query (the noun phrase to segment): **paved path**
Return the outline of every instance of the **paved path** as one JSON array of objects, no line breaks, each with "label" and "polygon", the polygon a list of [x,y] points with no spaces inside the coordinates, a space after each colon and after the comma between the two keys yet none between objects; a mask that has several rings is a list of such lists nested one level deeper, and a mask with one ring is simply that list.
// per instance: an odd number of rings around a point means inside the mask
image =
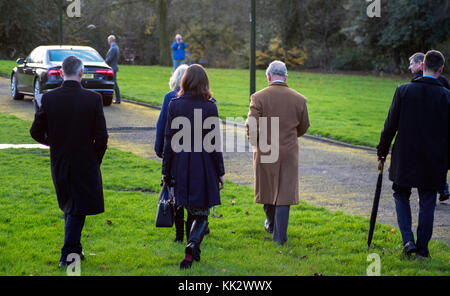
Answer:
[{"label": "paved path", "polygon": [[[366,217],[370,216],[371,209],[377,176],[377,160],[374,152],[325,143],[311,139],[301,138],[300,143],[299,165],[300,169],[300,198],[310,203],[327,208],[332,211],[342,211],[347,213]],[[158,159],[153,151],[156,121],[159,114],[158,110],[126,103],[119,105],[113,105],[104,109],[110,136],[109,145],[125,151],[131,151],[140,156],[153,159]],[[241,184],[251,186],[253,181],[252,156],[250,152],[242,153],[225,153],[226,179]],[[22,101],[13,101],[9,94],[9,80],[0,77],[0,112],[13,114],[23,119],[33,120],[33,107],[29,97]],[[393,225],[397,228],[396,216],[392,194],[391,183],[385,174],[378,218],[379,222]],[[450,244],[450,202],[437,204],[435,216],[435,228],[433,237]],[[417,226],[418,200],[417,190],[413,190],[412,198],[413,222]],[[237,128],[238,133],[243,133],[242,128]]]}]

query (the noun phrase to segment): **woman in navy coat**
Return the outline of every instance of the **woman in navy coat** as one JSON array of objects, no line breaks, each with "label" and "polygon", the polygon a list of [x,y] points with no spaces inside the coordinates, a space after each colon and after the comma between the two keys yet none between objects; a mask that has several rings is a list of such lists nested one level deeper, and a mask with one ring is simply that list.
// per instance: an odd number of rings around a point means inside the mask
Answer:
[{"label": "woman in navy coat", "polygon": [[177,98],[173,99],[169,102],[164,145],[162,174],[164,182],[174,184],[175,200],[176,206],[186,207],[188,214],[188,222],[193,220],[188,239],[188,244],[185,250],[185,257],[180,265],[181,269],[190,268],[193,260],[200,261],[200,245],[208,225],[209,208],[220,205],[220,191],[224,185],[224,165],[220,145],[220,124],[217,107],[209,90],[209,80],[203,67],[199,65],[191,65],[186,71],[181,82],[181,88]]},{"label": "woman in navy coat", "polygon": [[[164,142],[165,130],[167,121],[168,107],[172,99],[177,97],[180,89],[181,79],[185,72],[188,67],[187,65],[180,65],[176,70],[170,78],[169,85],[172,91],[165,95],[159,117],[156,126],[156,136],[154,149],[157,156],[161,158],[163,157]],[[185,224],[184,219],[184,206],[178,206],[175,210],[174,221],[176,232],[176,236],[174,241],[182,243],[184,236],[184,228]],[[167,189],[163,196],[168,196]],[[189,229],[186,229],[187,234],[188,233]]]}]

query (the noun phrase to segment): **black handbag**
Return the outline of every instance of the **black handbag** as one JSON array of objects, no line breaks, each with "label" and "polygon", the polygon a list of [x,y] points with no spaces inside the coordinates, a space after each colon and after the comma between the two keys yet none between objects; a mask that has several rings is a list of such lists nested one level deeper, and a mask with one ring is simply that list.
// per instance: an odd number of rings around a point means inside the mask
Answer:
[{"label": "black handbag", "polygon": [[156,227],[173,227],[174,221],[174,204],[173,206],[174,201],[172,196],[170,192],[171,187],[170,189],[165,183],[161,190],[159,197],[156,216],[155,223],[156,221]]}]

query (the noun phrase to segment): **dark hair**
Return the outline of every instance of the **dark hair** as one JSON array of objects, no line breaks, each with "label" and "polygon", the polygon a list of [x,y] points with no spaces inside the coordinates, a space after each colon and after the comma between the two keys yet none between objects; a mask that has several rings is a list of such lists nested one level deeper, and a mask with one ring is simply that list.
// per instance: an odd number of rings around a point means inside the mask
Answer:
[{"label": "dark hair", "polygon": [[212,98],[212,94],[209,89],[209,80],[205,70],[201,65],[195,64],[188,67],[185,72],[181,80],[180,90],[177,96],[181,96],[184,94],[189,93],[194,97],[198,97],[206,101],[210,100]]},{"label": "dark hair", "polygon": [[442,53],[438,51],[434,50],[431,50],[426,53],[424,63],[424,70],[428,72],[438,73],[439,69],[444,65],[445,61],[445,59]]},{"label": "dark hair", "polygon": [[83,67],[83,63],[80,59],[73,55],[66,58],[65,58],[62,64],[62,67],[64,75],[67,76],[71,77],[76,75],[80,72]]},{"label": "dark hair", "polygon": [[423,62],[425,54],[421,52],[416,52],[418,53],[414,53],[409,59],[411,61],[412,59],[414,63],[416,63]]}]

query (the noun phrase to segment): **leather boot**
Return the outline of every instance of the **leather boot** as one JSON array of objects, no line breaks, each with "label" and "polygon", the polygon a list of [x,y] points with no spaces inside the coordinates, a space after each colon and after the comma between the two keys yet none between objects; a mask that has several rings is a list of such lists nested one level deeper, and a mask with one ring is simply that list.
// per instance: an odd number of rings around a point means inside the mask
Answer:
[{"label": "leather boot", "polygon": [[205,234],[205,231],[208,225],[208,221],[205,219],[195,219],[193,223],[189,238],[189,242],[185,250],[185,259],[181,262],[180,267],[182,269],[191,268],[193,260],[200,261],[200,245],[202,241]]},{"label": "leather boot", "polygon": [[194,219],[193,215],[192,215],[188,213],[187,219],[186,222],[186,230],[185,228],[186,234],[186,241],[190,242],[189,241],[189,238],[192,227],[192,226]]},{"label": "leather boot", "polygon": [[176,232],[176,236],[174,242],[178,242],[182,243],[183,242],[184,234],[184,208],[181,206],[180,206],[176,208],[174,217],[175,221],[174,221]]}]

